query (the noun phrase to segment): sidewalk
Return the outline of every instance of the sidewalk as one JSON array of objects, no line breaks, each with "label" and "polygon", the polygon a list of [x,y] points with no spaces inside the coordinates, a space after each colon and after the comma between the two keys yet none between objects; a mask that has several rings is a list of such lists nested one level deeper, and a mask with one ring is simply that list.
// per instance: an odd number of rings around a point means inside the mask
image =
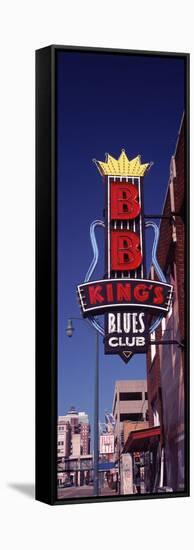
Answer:
[{"label": "sidewalk", "polygon": [[105,488],[101,488],[99,494],[102,496],[111,496],[113,497],[117,495],[118,493],[114,490],[108,487],[103,487]]}]

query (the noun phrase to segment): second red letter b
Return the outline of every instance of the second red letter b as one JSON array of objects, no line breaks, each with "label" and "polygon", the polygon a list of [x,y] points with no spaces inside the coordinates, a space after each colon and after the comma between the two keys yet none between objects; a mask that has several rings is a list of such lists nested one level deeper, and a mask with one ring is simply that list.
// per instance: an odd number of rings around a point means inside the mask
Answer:
[{"label": "second red letter b", "polygon": [[111,236],[111,270],[118,271],[128,271],[137,269],[140,265],[142,261],[142,255],[139,247],[140,243],[139,237],[136,233],[128,231],[112,231]]}]

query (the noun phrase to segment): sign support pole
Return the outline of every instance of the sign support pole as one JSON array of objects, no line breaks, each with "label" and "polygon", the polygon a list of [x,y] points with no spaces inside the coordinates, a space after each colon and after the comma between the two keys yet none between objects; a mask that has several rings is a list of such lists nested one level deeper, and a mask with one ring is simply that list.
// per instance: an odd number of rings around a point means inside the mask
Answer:
[{"label": "sign support pole", "polygon": [[99,334],[97,330],[96,332],[96,355],[95,370],[94,403],[94,496],[98,496],[99,494],[99,480],[98,478],[99,474],[98,470],[99,454]]}]

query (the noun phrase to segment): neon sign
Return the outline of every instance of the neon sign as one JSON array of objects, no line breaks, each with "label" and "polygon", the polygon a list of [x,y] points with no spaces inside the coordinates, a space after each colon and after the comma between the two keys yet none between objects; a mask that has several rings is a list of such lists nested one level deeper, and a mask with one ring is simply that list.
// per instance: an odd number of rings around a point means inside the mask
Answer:
[{"label": "neon sign", "polygon": [[[145,353],[149,344],[149,333],[156,329],[160,323],[163,316],[167,314],[171,306],[173,289],[172,285],[168,284],[156,258],[157,245],[159,234],[158,226],[153,222],[144,220],[144,199],[143,195],[144,181],[144,176],[151,166],[151,163],[141,164],[140,155],[130,161],[123,149],[118,161],[108,154],[105,162],[95,161],[96,166],[104,180],[106,201],[104,221],[97,220],[91,223],[90,235],[93,251],[93,259],[85,278],[85,282],[77,286],[82,315],[88,318],[96,330],[100,332],[104,338],[105,354],[119,354],[126,363],[134,353]],[[98,249],[94,230],[99,226],[105,229],[105,273],[101,280],[91,280],[94,271],[98,261]],[[152,262],[156,276],[154,280],[147,278],[146,263],[145,230],[149,226],[154,230],[154,238],[152,254]],[[148,328],[148,315],[150,311],[155,317],[152,325]],[[96,315],[104,315],[104,327],[99,321]]]}]

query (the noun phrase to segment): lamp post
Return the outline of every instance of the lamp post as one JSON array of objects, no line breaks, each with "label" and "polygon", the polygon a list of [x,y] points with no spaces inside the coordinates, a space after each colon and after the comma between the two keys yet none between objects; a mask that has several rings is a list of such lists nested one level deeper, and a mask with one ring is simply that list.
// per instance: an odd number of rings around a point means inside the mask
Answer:
[{"label": "lamp post", "polygon": [[[94,496],[99,496],[99,478],[98,473],[99,451],[99,335],[97,330],[96,332],[96,341],[95,364],[95,369],[94,392],[94,465],[93,480],[93,484]],[[66,335],[72,338],[74,329],[73,325],[72,320],[85,321],[77,317],[73,317],[67,320]]]}]

